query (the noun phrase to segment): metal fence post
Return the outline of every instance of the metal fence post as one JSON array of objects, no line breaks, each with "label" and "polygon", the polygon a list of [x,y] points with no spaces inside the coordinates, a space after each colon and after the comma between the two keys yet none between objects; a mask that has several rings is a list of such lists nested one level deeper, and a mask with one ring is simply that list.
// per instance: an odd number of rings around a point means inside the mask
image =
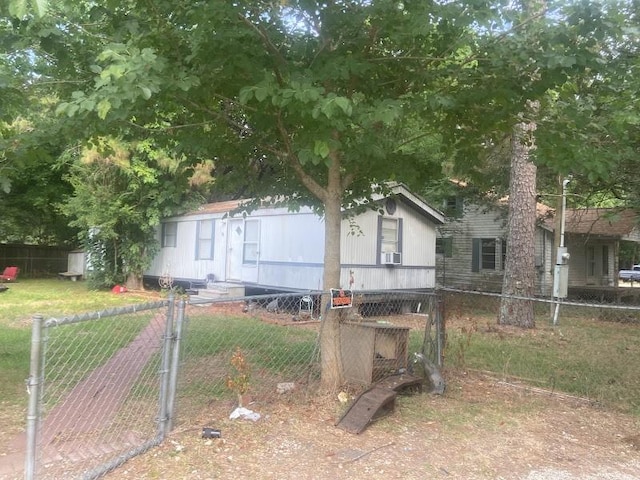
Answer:
[{"label": "metal fence post", "polygon": [[175,298],[172,292],[169,297],[169,304],[167,308],[167,312],[162,353],[162,363],[160,369],[160,384],[159,407],[158,430],[158,436],[159,440],[163,440],[167,432],[167,423],[168,419],[167,410],[167,402],[169,382],[169,372],[171,348],[173,337],[173,315],[175,304]]},{"label": "metal fence post", "polygon": [[441,369],[444,365],[444,351],[446,339],[445,320],[445,305],[441,293],[436,293],[435,300],[435,310],[437,345],[437,364]]},{"label": "metal fence post", "polygon": [[33,315],[30,361],[30,374],[27,380],[28,406],[26,432],[25,480],[32,480],[35,478],[37,462],[37,441],[38,429],[40,421],[40,405],[42,377],[42,334],[44,319],[42,315]]},{"label": "metal fence post", "polygon": [[178,304],[178,308],[176,322],[171,364],[170,366],[169,383],[167,402],[167,423],[166,427],[167,431],[171,431],[173,427],[175,405],[175,401],[177,390],[178,373],[179,367],[181,344],[183,336],[182,336],[185,312],[185,300],[181,300]]}]

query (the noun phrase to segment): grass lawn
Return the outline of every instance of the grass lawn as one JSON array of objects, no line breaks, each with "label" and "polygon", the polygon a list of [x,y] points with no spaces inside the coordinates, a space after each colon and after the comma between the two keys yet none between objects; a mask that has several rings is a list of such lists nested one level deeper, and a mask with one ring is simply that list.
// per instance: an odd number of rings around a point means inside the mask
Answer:
[{"label": "grass lawn", "polygon": [[[563,307],[558,328],[549,325],[547,308],[540,308],[536,330],[496,326],[497,301],[475,297],[470,300],[462,298],[447,300],[446,317],[447,327],[446,368],[460,371],[471,369],[491,372],[501,378],[518,380],[530,385],[589,398],[606,406],[640,415],[640,380],[636,366],[640,364],[640,323],[635,321],[621,322],[603,321],[602,312],[597,309]],[[109,292],[89,291],[84,282],[27,279],[11,285],[9,290],[0,294],[0,381],[3,387],[0,391],[0,402],[19,403],[25,400],[24,380],[28,377],[31,319],[35,312],[51,318],[150,301],[160,298],[159,292],[138,292],[119,295]],[[284,362],[292,369],[313,350],[315,337],[309,332],[299,338],[278,337],[288,330],[240,319],[230,323],[223,313],[219,319],[226,327],[212,339],[211,318],[199,321],[197,313],[190,323],[189,341],[183,348],[197,365],[199,356],[213,356],[217,350],[229,349],[235,345],[243,345],[260,358],[251,358],[253,364],[262,364],[267,369],[282,370]],[[422,340],[421,336],[411,335],[411,351],[417,350]]]},{"label": "grass lawn", "polygon": [[604,312],[597,308],[563,306],[558,327],[550,325],[548,308],[538,308],[535,330],[524,330],[514,327],[504,327],[496,325],[498,306],[497,301],[493,307],[487,303],[480,305],[473,311],[463,307],[455,309],[447,317],[447,343],[445,364],[456,369],[470,369],[491,372],[497,377],[516,381],[554,391],[558,391],[587,398],[606,407],[640,415],[640,377],[636,369],[640,362],[640,323],[625,314],[626,321],[606,321],[601,318],[611,318],[614,310]]},{"label": "grass lawn", "polygon": [[31,321],[34,314],[42,314],[45,318],[58,317],[151,301],[159,297],[159,292],[136,292],[116,295],[108,291],[89,291],[85,282],[75,282],[53,279],[41,280],[21,279],[18,283],[8,285],[10,289],[0,294],[0,386],[0,403],[25,402],[25,381],[29,373]]}]

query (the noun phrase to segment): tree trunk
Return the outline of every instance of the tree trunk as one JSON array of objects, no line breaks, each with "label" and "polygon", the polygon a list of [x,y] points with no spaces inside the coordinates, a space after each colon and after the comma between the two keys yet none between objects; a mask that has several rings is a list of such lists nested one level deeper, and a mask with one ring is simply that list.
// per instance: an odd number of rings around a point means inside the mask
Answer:
[{"label": "tree trunk", "polygon": [[[327,194],[324,200],[325,230],[323,289],[326,293],[331,288],[340,288],[340,260],[342,191],[339,156],[335,153],[332,157],[332,163],[329,167],[329,176]],[[340,339],[340,310],[329,309],[330,301],[329,295],[325,295],[322,302],[323,308],[320,342],[321,352],[321,384],[330,391],[337,389],[343,382],[343,374]]]},{"label": "tree trunk", "polygon": [[144,290],[143,279],[142,275],[137,275],[132,273],[128,275],[125,284],[128,290]]},{"label": "tree trunk", "polygon": [[[528,299],[533,297],[535,285],[535,232],[536,210],[536,166],[530,161],[530,154],[535,148],[535,120],[521,122],[515,126],[512,137],[510,186],[506,262],[498,324],[535,328],[533,301]],[[527,298],[511,298],[514,296]]]}]

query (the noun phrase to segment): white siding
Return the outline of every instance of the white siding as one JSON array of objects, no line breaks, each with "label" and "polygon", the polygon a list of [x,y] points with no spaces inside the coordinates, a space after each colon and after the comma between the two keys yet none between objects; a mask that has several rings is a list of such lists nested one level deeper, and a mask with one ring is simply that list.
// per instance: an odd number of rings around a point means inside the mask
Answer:
[{"label": "white siding", "polygon": [[[194,280],[203,279],[209,274],[213,273],[217,279],[223,280],[225,276],[225,264],[220,260],[225,258],[226,248],[226,233],[223,229],[221,219],[215,218],[214,224],[214,254],[212,260],[196,260],[195,256],[197,223],[199,219],[212,217],[193,216],[169,220],[177,222],[177,232],[176,247],[162,247],[145,274],[153,276],[161,276],[168,272],[175,280]],[[158,230],[158,241],[160,241],[160,228]]]},{"label": "white siding", "polygon": [[[343,288],[372,289],[422,289],[435,287],[435,224],[422,212],[397,197],[397,209],[390,217],[402,219],[401,236],[402,264],[390,266],[380,264],[378,221],[379,211],[367,211],[351,220],[343,219],[341,235],[341,280]],[[280,208],[266,208],[254,211],[245,218],[260,220],[260,242],[258,250],[258,263],[254,270],[252,279],[241,279],[264,287],[309,290],[321,289],[324,257],[324,220],[309,209],[293,212]],[[227,262],[231,221],[222,214],[201,213],[172,218],[167,221],[177,221],[177,246],[161,248],[146,275],[159,277],[168,271],[174,279],[183,281],[203,279],[212,272],[218,281],[227,281]],[[196,260],[195,250],[198,220],[215,218],[214,245],[214,258],[210,260]]]},{"label": "white siding", "polygon": [[[580,235],[566,235],[567,248],[570,253],[569,266],[569,287],[590,286],[613,286],[615,281],[614,263],[615,247],[615,240],[592,240],[588,236]],[[589,265],[591,261],[589,253],[589,248],[593,248],[595,254],[593,271]],[[602,248],[606,246],[607,259],[604,259],[604,252]]]}]

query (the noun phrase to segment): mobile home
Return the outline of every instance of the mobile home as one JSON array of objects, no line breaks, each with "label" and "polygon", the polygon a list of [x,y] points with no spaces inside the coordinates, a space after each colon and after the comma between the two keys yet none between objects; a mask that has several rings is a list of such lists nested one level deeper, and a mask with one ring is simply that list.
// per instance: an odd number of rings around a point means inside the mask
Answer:
[{"label": "mobile home", "polygon": [[[178,216],[165,219],[157,232],[161,248],[145,276],[151,279],[169,278],[181,283],[209,280],[218,283],[233,284],[280,291],[316,291],[322,289],[325,232],[324,219],[309,207],[290,212],[287,208],[265,206],[249,212],[242,210],[243,201],[228,201],[203,205],[197,210]],[[343,219],[341,237],[341,287],[361,290],[396,289],[430,289],[436,286],[436,227],[444,222],[444,215],[399,183],[392,188],[392,196],[375,199],[377,208]]]}]

